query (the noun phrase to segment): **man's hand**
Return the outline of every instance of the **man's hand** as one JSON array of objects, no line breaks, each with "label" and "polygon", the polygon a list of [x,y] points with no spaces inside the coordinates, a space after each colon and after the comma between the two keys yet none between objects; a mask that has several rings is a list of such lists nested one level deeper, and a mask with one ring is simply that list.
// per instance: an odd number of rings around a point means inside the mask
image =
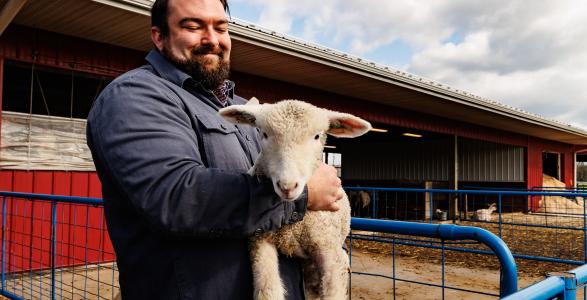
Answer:
[{"label": "man's hand", "polygon": [[337,172],[335,168],[326,164],[322,163],[321,164],[309,180],[307,184],[308,192],[308,201],[307,208],[311,210],[320,210],[337,211],[339,208],[337,201],[343,197],[343,192],[341,188],[341,181],[337,176]]}]

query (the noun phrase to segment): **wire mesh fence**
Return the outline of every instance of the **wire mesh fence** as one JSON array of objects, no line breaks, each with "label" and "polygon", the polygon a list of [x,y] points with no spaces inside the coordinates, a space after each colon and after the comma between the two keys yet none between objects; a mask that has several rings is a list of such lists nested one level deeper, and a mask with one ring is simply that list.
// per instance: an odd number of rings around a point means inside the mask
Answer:
[{"label": "wire mesh fence", "polygon": [[[586,250],[587,240],[585,200],[587,196],[587,192],[580,190],[552,190],[532,191],[483,189],[485,190],[456,190],[353,187],[348,189],[349,194],[354,194],[358,191],[369,193],[370,204],[352,212],[356,216],[381,219],[436,223],[450,223],[484,228],[496,234],[508,244],[514,254],[518,258],[572,265],[581,265],[587,262]],[[460,246],[457,248],[470,248],[475,246]],[[360,201],[355,198],[353,202]]]},{"label": "wire mesh fence", "polygon": [[[2,294],[19,299],[112,299],[118,292],[118,277],[114,252],[106,231],[101,199],[6,193],[0,193],[2,204]],[[586,234],[585,191],[563,191],[464,190],[365,188],[350,188],[349,194],[354,201],[353,215],[378,219],[396,219],[446,225],[450,223],[480,227],[499,236],[509,245],[515,257],[534,262],[553,262],[566,264],[563,269],[569,269],[567,265],[582,265],[585,261]],[[354,230],[352,245],[360,245],[361,241],[376,244],[389,263],[386,274],[353,266],[355,273],[352,278],[357,284],[366,273],[388,280],[394,297],[402,298],[401,285],[417,285],[410,292],[434,290],[439,298],[452,297],[463,293],[492,298],[499,297],[499,281],[493,289],[478,287],[451,279],[454,273],[446,262],[455,261],[463,263],[464,270],[478,265],[499,271],[492,250],[477,241],[448,241],[444,238],[408,236],[385,232],[363,232]],[[403,272],[401,258],[406,255],[419,260],[428,259],[427,269],[412,272],[434,274],[429,281]],[[351,295],[362,298],[360,288],[355,284]],[[493,202],[496,209],[484,215],[478,210],[488,210]],[[362,191],[369,196],[367,201],[365,196],[351,191]]]},{"label": "wire mesh fence", "polygon": [[106,232],[103,212],[100,199],[95,199],[41,195],[21,195],[15,194],[10,196],[2,195],[2,290],[4,295],[17,298],[28,299],[112,299],[118,290],[118,273],[115,262],[115,255]]}]

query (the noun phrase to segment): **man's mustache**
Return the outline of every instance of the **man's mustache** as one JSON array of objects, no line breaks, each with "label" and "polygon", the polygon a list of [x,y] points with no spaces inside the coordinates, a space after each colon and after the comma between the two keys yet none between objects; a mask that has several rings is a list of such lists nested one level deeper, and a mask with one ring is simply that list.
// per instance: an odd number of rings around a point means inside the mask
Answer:
[{"label": "man's mustache", "polygon": [[223,50],[219,47],[211,47],[201,46],[203,47],[199,47],[192,50],[192,54],[199,55],[211,54],[215,54],[221,56],[222,56],[223,52]]}]

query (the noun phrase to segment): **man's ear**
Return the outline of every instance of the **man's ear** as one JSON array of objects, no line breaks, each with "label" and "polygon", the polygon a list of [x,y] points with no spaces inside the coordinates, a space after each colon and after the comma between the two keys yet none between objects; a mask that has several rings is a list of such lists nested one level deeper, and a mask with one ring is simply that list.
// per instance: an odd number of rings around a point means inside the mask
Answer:
[{"label": "man's ear", "polygon": [[366,133],[372,128],[370,123],[358,117],[354,116],[350,114],[331,111],[327,111],[330,123],[330,127],[327,131],[328,134],[338,137],[343,137],[350,138],[357,137]]},{"label": "man's ear", "polygon": [[250,125],[255,126],[255,123],[259,116],[261,116],[262,112],[263,105],[256,105],[248,103],[244,105],[232,105],[225,108],[220,109],[219,113],[223,118],[232,123],[239,124],[246,124]]},{"label": "man's ear", "polygon": [[163,41],[164,39],[162,35],[161,34],[161,30],[156,26],[152,26],[151,29],[151,38],[153,43],[157,49],[161,52],[163,48]]}]

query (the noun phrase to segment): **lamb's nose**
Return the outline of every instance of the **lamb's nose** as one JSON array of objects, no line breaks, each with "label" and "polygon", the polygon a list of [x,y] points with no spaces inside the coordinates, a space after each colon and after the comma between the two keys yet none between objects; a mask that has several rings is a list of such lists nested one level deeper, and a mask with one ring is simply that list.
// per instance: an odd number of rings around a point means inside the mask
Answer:
[{"label": "lamb's nose", "polygon": [[277,184],[280,189],[286,196],[290,194],[294,189],[298,187],[298,182],[290,182],[278,181]]}]

